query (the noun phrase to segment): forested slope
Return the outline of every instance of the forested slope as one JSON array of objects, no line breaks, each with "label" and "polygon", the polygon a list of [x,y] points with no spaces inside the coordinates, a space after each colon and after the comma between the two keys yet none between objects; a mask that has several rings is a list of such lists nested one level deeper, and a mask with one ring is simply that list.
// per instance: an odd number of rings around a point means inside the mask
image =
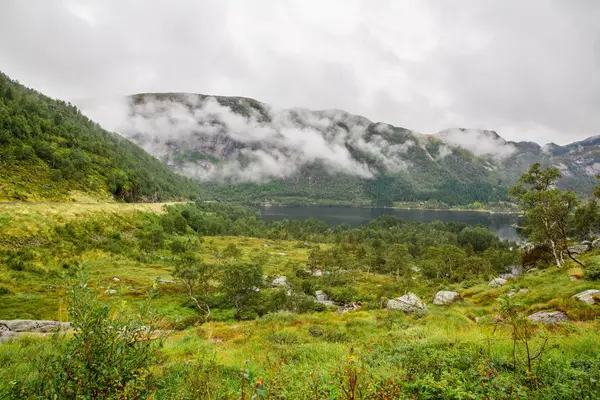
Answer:
[{"label": "forested slope", "polygon": [[76,107],[68,103],[50,98],[34,90],[27,88],[0,72],[0,186],[0,201],[81,200],[107,200],[112,199],[129,202],[142,201],[155,201],[193,197],[199,188],[187,178],[176,175],[159,161],[134,144],[118,135],[105,130],[82,114]]}]

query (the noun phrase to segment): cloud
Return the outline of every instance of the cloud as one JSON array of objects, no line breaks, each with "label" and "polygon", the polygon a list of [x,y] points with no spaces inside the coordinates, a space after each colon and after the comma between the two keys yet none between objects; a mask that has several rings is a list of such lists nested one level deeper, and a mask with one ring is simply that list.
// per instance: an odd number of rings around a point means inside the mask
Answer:
[{"label": "cloud", "polygon": [[[244,100],[238,100],[237,105],[246,106],[247,116],[234,111],[228,106],[222,105],[213,97],[202,98],[196,95],[186,95],[181,99],[158,99],[154,96],[145,96],[142,102],[120,101],[110,105],[102,105],[97,102],[89,103],[86,111],[88,115],[141,145],[146,151],[193,178],[212,181],[227,179],[237,182],[263,182],[271,179],[290,177],[308,164],[322,163],[330,173],[343,172],[365,178],[371,178],[374,172],[365,163],[355,160],[345,144],[352,142],[359,145],[372,146],[372,151],[381,154],[390,169],[399,170],[407,165],[398,159],[396,164],[382,154],[388,148],[397,152],[405,151],[412,144],[408,143],[395,149],[382,139],[372,143],[365,143],[363,137],[371,121],[336,110],[316,112],[301,109],[275,110],[264,104],[260,104],[261,112]],[[205,155],[200,159],[181,162],[177,155],[190,151]],[[342,128],[340,124],[351,129]]]},{"label": "cloud", "polygon": [[78,103],[82,99],[146,92],[186,92],[244,96],[259,99],[280,108],[339,109],[429,134],[454,126],[476,129],[493,129],[509,140],[566,143],[597,134],[600,126],[600,30],[600,2],[588,0],[574,1],[546,0],[517,1],[461,0],[459,5],[442,0],[405,1],[329,0],[292,0],[267,2],[263,0],[172,0],[47,0],[39,2],[5,1],[0,3],[0,68],[9,75],[45,93]]},{"label": "cloud", "polygon": [[[436,136],[449,144],[462,147],[470,151],[477,156],[490,156],[501,159],[511,155],[518,149],[512,144],[508,143],[494,131],[463,129],[449,129],[438,133]],[[439,151],[441,155],[443,153],[448,154],[448,148]]]}]

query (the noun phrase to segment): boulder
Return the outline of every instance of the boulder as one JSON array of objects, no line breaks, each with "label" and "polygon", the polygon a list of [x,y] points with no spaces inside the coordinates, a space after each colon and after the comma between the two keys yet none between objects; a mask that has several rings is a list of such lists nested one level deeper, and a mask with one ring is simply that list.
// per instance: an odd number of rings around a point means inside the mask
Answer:
[{"label": "boulder", "polygon": [[318,302],[327,301],[328,299],[327,293],[326,295],[325,292],[321,290],[317,290],[315,293],[316,301]]},{"label": "boulder", "polygon": [[527,318],[532,322],[540,322],[546,324],[554,324],[558,322],[564,322],[569,321],[568,317],[564,312],[558,311],[553,311],[549,312],[538,312],[528,316]]},{"label": "boulder", "polygon": [[600,290],[592,289],[591,289],[579,293],[571,297],[584,302],[587,304],[592,305],[596,303],[596,299],[600,299]]},{"label": "boulder", "polygon": [[595,249],[600,249],[600,239],[597,239],[592,242],[592,248]]},{"label": "boulder", "polygon": [[489,286],[493,288],[500,287],[506,284],[507,282],[507,280],[499,277],[494,279],[490,282],[489,281]]},{"label": "boulder", "polygon": [[326,306],[335,306],[335,304],[333,301],[329,300],[327,294],[323,291],[318,289],[315,293],[315,300],[316,302]]},{"label": "boulder", "polygon": [[592,248],[592,242],[587,240],[585,240],[581,242],[582,247],[583,246],[587,246],[588,250],[591,250]]},{"label": "boulder", "polygon": [[577,245],[569,246],[568,249],[571,254],[571,255],[576,256],[580,255],[590,250],[590,248],[586,245],[581,244]]},{"label": "boulder", "polygon": [[506,272],[502,274],[499,275],[500,278],[505,279],[509,279],[514,278],[522,274],[522,267],[519,265],[513,265],[506,267]]},{"label": "boulder", "polygon": [[421,311],[426,311],[426,306],[421,301],[415,294],[409,292],[401,297],[394,299],[388,300],[387,304],[387,308],[393,310],[401,310],[407,313],[411,313]]},{"label": "boulder", "polygon": [[460,297],[459,293],[451,291],[439,291],[435,296],[433,302],[433,304],[438,305],[447,305],[459,300],[461,298]]},{"label": "boulder", "polygon": [[70,323],[48,320],[0,320],[0,330],[4,332],[32,332],[45,333],[60,330],[66,330],[70,328]]}]

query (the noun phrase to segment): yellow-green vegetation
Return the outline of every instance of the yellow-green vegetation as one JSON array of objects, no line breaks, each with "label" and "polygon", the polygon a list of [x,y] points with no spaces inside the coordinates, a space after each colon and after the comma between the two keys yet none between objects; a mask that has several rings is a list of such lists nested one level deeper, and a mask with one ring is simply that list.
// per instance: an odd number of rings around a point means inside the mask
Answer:
[{"label": "yellow-green vegetation", "polygon": [[[160,204],[8,204],[0,206],[0,319],[26,318],[71,320],[78,324],[100,324],[103,319],[84,321],[91,315],[120,315],[123,322],[138,314],[138,305],[148,305],[156,310],[147,325],[161,327],[164,341],[160,347],[139,347],[115,366],[124,386],[94,387],[93,371],[76,360],[91,356],[107,361],[103,354],[80,354],[75,340],[119,341],[118,336],[96,337],[93,329],[74,337],[26,338],[0,345],[0,395],[6,398],[71,398],[75,378],[87,382],[90,392],[102,389],[104,398],[205,399],[270,398],[365,399],[423,398],[427,399],[502,398],[598,398],[600,371],[599,306],[586,304],[571,297],[586,289],[600,289],[600,282],[584,279],[588,266],[600,265],[600,251],[591,251],[580,257],[585,269],[570,261],[562,269],[539,264],[540,271],[519,275],[496,289],[487,282],[519,257],[509,244],[491,240],[484,230],[456,224],[402,222],[386,216],[359,228],[332,228],[315,221],[262,222],[249,209],[208,203],[161,205]],[[195,295],[211,309],[209,318],[193,304],[177,271],[184,267],[202,268],[210,265],[211,278],[201,286],[209,292]],[[259,291],[225,287],[230,270],[250,268],[258,265],[263,276]],[[385,299],[399,296],[414,291],[427,305],[427,311],[410,314],[385,309]],[[547,326],[528,323],[525,316],[541,311],[564,311],[571,321]],[[73,288],[65,292],[66,279],[77,284],[76,275],[83,270],[87,275],[88,294],[73,301]],[[447,306],[436,306],[431,303],[438,289],[459,291],[462,300]],[[315,290],[323,290],[339,304],[360,303],[357,309],[322,306],[314,301]],[[234,305],[223,293],[241,294],[242,305]],[[288,277],[285,288],[271,284],[279,275]],[[77,378],[55,372],[69,364]],[[112,306],[111,312],[105,310],[92,297]],[[74,314],[78,306],[90,311]]]}]

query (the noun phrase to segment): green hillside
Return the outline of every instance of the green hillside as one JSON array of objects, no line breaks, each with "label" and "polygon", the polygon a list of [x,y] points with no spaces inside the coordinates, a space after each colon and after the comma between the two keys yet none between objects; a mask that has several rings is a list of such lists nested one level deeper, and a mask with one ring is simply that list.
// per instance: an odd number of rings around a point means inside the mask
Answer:
[{"label": "green hillside", "polygon": [[114,200],[130,202],[167,200],[192,197],[197,193],[198,187],[188,179],[174,174],[159,161],[134,144],[116,134],[106,131],[85,116],[74,106],[59,100],[52,99],[24,86],[0,72],[0,184],[0,201],[17,201]]}]

